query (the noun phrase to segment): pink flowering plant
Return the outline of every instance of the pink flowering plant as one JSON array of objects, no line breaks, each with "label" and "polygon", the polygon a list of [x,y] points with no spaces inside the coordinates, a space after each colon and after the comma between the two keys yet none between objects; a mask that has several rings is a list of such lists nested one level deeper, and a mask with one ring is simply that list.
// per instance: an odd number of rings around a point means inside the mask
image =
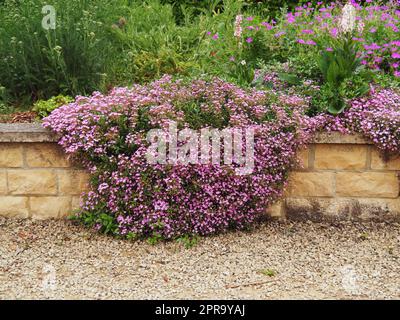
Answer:
[{"label": "pink flowering plant", "polygon": [[[212,234],[232,229],[242,229],[248,227],[264,214],[265,209],[281,196],[286,184],[289,171],[297,164],[296,152],[312,138],[314,133],[321,130],[336,131],[344,133],[360,133],[371,139],[386,156],[400,155],[400,93],[392,90],[373,91],[368,98],[353,99],[347,110],[339,116],[324,114],[309,118],[305,113],[309,105],[309,100],[295,94],[252,89],[245,90],[219,79],[193,81],[188,83],[166,76],[148,85],[136,85],[132,88],[115,88],[107,96],[96,92],[90,97],[77,97],[76,101],[56,109],[44,121],[44,125],[61,136],[59,143],[70,156],[83,164],[91,173],[91,190],[85,195],[81,210],[77,213],[77,219],[99,231],[128,238],[170,239]],[[145,133],[154,128],[166,128],[171,121],[176,122],[179,128],[253,128],[255,132],[255,167],[250,175],[236,175],[235,164],[150,164],[146,159],[146,152],[149,146]]]},{"label": "pink flowering plant", "polygon": [[[296,85],[301,93],[304,88],[303,83],[317,83],[320,88],[312,94],[312,107],[315,113],[326,111],[336,114],[342,112],[350,100],[368,94],[370,82],[383,87],[399,87],[400,83],[399,35],[400,12],[397,0],[388,1],[381,5],[378,1],[367,1],[363,3],[354,0],[345,5],[340,2],[332,2],[327,5],[322,2],[300,5],[290,12],[285,12],[275,19],[265,19],[258,15],[237,15],[232,24],[233,29],[219,30],[219,39],[215,39],[210,48],[215,56],[219,55],[216,66],[217,73],[224,73],[226,77],[242,84],[248,83],[249,78],[238,76],[244,63],[248,74],[256,75],[251,82],[260,85],[260,79],[276,76],[282,81],[286,81],[288,85]],[[290,74],[284,70],[278,70],[280,65],[287,65],[286,69],[290,69]],[[223,72],[218,66],[229,65],[231,69],[225,68]],[[228,38],[236,40],[229,43]],[[270,83],[266,81],[267,88]]]},{"label": "pink flowering plant", "polygon": [[[209,82],[198,80],[188,83],[166,77],[145,86],[136,85],[132,88],[115,88],[108,96],[96,92],[90,97],[77,97],[76,101],[53,111],[51,115],[44,119],[44,125],[61,135],[60,144],[69,155],[80,161],[92,173],[91,191],[86,194],[82,208],[77,217],[86,224],[107,233],[130,238],[143,237],[171,239],[184,236],[212,234],[233,228],[242,229],[247,227],[264,213],[266,208],[280,197],[286,183],[289,170],[296,164],[295,153],[312,136],[304,112],[307,102],[300,97],[280,96],[253,89],[249,91],[215,78]],[[248,175],[237,175],[233,169],[235,165],[213,164],[191,164],[187,165],[149,164],[146,160],[146,151],[149,145],[145,135],[151,128],[163,128],[172,120],[177,122],[178,128],[203,128],[250,127],[255,130],[254,171]]]}]

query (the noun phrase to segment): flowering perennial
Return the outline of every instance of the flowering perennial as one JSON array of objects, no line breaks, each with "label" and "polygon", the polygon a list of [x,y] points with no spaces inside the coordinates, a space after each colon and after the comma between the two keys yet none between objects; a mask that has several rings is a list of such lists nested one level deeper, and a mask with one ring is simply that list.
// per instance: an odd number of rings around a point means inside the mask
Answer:
[{"label": "flowering perennial", "polygon": [[[233,228],[245,228],[264,212],[266,207],[279,198],[286,183],[288,171],[296,164],[296,150],[306,143],[311,136],[306,119],[302,115],[306,106],[305,100],[283,96],[279,98],[267,92],[254,90],[246,91],[226,82],[216,79],[209,83],[201,80],[186,84],[166,76],[147,86],[136,85],[132,89],[116,88],[108,95],[94,93],[90,98],[78,97],[75,101],[56,110],[44,121],[44,125],[61,135],[60,144],[69,155],[82,161],[92,175],[92,189],[86,196],[79,217],[88,224],[98,229],[123,236],[175,238],[184,235],[205,235]],[[195,129],[206,127],[221,128],[229,127],[242,128],[252,127],[255,131],[254,171],[251,175],[235,175],[234,165],[203,164],[175,165],[149,164],[146,160],[146,132],[152,128],[165,128],[171,119],[177,123],[179,128],[189,127]]]},{"label": "flowering perennial", "polygon": [[268,41],[275,39],[274,47],[293,46],[293,41],[297,44],[304,46],[311,52],[317,52],[322,49],[328,51],[332,51],[332,46],[342,35],[349,35],[358,45],[358,56],[363,58],[363,64],[371,69],[400,78],[400,47],[399,43],[400,17],[400,12],[398,0],[387,1],[383,4],[375,4],[370,1],[363,3],[354,0],[344,5],[339,1],[324,4],[319,1],[314,7],[311,2],[300,5],[290,12],[278,23],[274,20],[268,21],[259,21],[253,17],[245,18],[238,15],[234,23],[234,35],[238,38],[242,37],[241,43],[248,46],[259,37],[263,42],[262,34],[271,35]]},{"label": "flowering perennial", "polygon": [[[153,237],[169,239],[185,235],[205,235],[223,231],[232,228],[244,228],[253,222],[281,195],[286,184],[288,173],[296,163],[296,151],[309,142],[315,132],[323,130],[351,133],[358,132],[374,141],[381,150],[391,154],[400,154],[400,93],[390,90],[372,91],[371,96],[351,101],[348,110],[339,116],[321,114],[314,117],[306,117],[307,99],[277,91],[244,90],[232,84],[216,79],[210,82],[199,80],[186,84],[179,80],[174,82],[168,75],[146,86],[135,85],[132,89],[116,88],[107,96],[96,92],[90,97],[77,97],[76,101],[56,109],[50,116],[44,119],[44,126],[61,135],[60,144],[70,156],[81,161],[92,174],[91,191],[87,193],[78,217],[87,224],[99,230],[126,237]],[[146,132],[153,128],[166,128],[172,119],[181,128],[253,128],[255,132],[255,166],[252,174],[241,176],[235,174],[235,164],[191,164],[187,165],[149,164],[146,160],[147,141]]]}]

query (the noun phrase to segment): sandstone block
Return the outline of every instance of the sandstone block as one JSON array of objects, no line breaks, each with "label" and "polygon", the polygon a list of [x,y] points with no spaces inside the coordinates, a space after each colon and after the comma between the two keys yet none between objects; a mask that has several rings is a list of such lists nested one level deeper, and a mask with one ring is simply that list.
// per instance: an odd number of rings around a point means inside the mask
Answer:
[{"label": "sandstone block", "polygon": [[308,169],[309,167],[309,150],[308,148],[306,149],[300,150],[297,155],[298,161],[299,159],[300,165],[297,167],[300,169]]},{"label": "sandstone block", "polygon": [[400,199],[388,199],[366,198],[353,199],[341,198],[288,198],[286,201],[286,210],[288,218],[296,220],[311,220],[315,221],[328,220],[342,220],[347,219],[370,220],[375,220],[384,221],[390,219],[400,219]]},{"label": "sandstone block", "polygon": [[7,193],[7,183],[6,172],[4,171],[0,171],[0,195],[3,194],[3,195]]},{"label": "sandstone block", "polygon": [[392,173],[388,172],[364,172],[360,173],[346,172],[338,172],[336,178],[336,193],[338,196],[353,197],[358,197],[397,198],[399,195],[399,180],[395,172]]},{"label": "sandstone block", "polygon": [[8,183],[9,193],[15,195],[51,195],[57,193],[57,180],[55,172],[51,170],[22,170],[14,169],[8,171]]},{"label": "sandstone block", "polygon": [[278,201],[272,205],[267,209],[267,213],[270,217],[275,218],[283,218],[285,217],[284,202],[282,201]]},{"label": "sandstone block", "polygon": [[366,169],[367,150],[367,146],[363,145],[344,145],[334,144],[330,145],[326,144],[322,144],[320,145],[316,145],[315,152],[314,169],[340,169],[344,170],[353,169]]},{"label": "sandstone block", "polygon": [[21,144],[13,143],[1,143],[0,146],[0,167],[8,168],[12,168],[23,167],[23,161],[22,148]]},{"label": "sandstone block", "polygon": [[29,198],[25,197],[0,196],[0,216],[3,216],[11,218],[28,218],[29,216],[28,203],[28,199]]},{"label": "sandstone block", "polygon": [[376,170],[396,170],[400,171],[400,157],[394,158],[389,159],[386,161],[381,157],[378,151],[379,150],[373,149],[371,155],[371,169]]},{"label": "sandstone block", "polygon": [[334,195],[334,172],[293,172],[290,176],[289,181],[288,194],[291,196],[299,196],[330,197]]},{"label": "sandstone block", "polygon": [[71,214],[71,197],[60,197],[54,196],[56,197],[31,197],[30,202],[31,214],[32,218],[40,220],[44,219],[59,218],[65,217]]},{"label": "sandstone block", "polygon": [[60,193],[67,195],[79,195],[83,192],[88,190],[89,182],[89,175],[87,172],[80,170],[64,170],[58,172]]},{"label": "sandstone block", "polygon": [[43,168],[50,167],[69,167],[69,163],[67,160],[66,156],[58,145],[54,143],[30,143],[25,147],[26,151],[26,161],[28,166],[31,167]]}]

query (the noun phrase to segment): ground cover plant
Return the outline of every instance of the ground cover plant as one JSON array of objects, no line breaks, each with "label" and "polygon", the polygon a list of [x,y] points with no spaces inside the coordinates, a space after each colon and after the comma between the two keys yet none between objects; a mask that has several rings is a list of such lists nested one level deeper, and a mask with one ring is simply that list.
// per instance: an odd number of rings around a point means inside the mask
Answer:
[{"label": "ground cover plant", "polygon": [[[78,97],[75,102],[56,109],[44,121],[44,125],[62,136],[60,143],[66,152],[83,163],[92,175],[92,189],[86,196],[77,218],[87,225],[102,231],[131,239],[146,237],[155,240],[212,234],[234,228],[242,229],[247,227],[265,212],[265,208],[281,196],[287,181],[288,173],[296,163],[296,152],[319,130],[333,130],[345,133],[361,133],[373,140],[380,149],[388,154],[400,155],[400,94],[387,90],[375,92],[367,99],[353,100],[348,110],[340,116],[323,114],[313,117],[306,115],[307,101],[299,96],[290,96],[253,89],[248,91],[218,79],[210,81],[197,80],[187,84],[165,77],[146,86],[135,85],[132,89],[116,88],[108,96],[97,93],[90,97]],[[150,128],[166,128],[170,121],[176,121],[179,128],[201,128],[252,127],[255,131],[254,149],[255,167],[250,175],[238,175],[235,171],[235,165],[213,164],[177,164],[148,163],[146,155],[149,145],[146,134]],[[167,142],[171,143],[172,136],[168,136]]]},{"label": "ground cover plant", "polygon": [[[307,131],[306,120],[303,116],[305,104],[303,99],[275,95],[256,90],[246,91],[232,84],[216,79],[210,81],[198,80],[185,84],[167,76],[146,86],[135,85],[132,89],[116,88],[108,96],[97,93],[88,98],[80,97],[75,102],[55,110],[44,122],[45,126],[62,135],[60,142],[66,152],[79,159],[84,159],[84,164],[92,173],[93,191],[88,193],[79,218],[85,223],[106,232],[129,237],[173,238],[188,235],[205,235],[233,228],[245,228],[265,211],[266,207],[281,195],[289,170],[296,164],[295,157],[296,150],[307,142],[310,135]],[[172,120],[176,121],[179,128],[201,128],[252,127],[255,131],[255,167],[251,175],[238,175],[235,171],[235,163],[230,165],[218,164],[150,164],[146,157],[146,151],[149,146],[146,136],[148,129],[163,128]],[[170,135],[167,140],[171,143]]]}]

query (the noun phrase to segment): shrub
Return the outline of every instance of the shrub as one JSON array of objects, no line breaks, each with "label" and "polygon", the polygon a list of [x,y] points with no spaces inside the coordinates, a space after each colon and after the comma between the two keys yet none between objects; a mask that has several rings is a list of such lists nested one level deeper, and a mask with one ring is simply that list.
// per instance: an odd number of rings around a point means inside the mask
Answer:
[{"label": "shrub", "polygon": [[312,118],[311,125],[315,130],[336,131],[344,133],[359,133],[372,141],[381,152],[384,157],[398,156],[400,153],[400,90],[371,88],[373,89],[367,96],[354,99],[348,102],[348,109],[338,116],[322,114]]},{"label": "shrub", "polygon": [[374,90],[370,96],[352,100],[349,109],[343,116],[342,120],[347,127],[353,132],[359,132],[374,142],[377,147],[387,156],[396,155],[400,155],[400,91],[386,90]]},{"label": "shrub", "polygon": [[39,117],[43,118],[49,115],[52,111],[61,106],[69,103],[73,101],[72,97],[67,96],[59,95],[58,96],[50,98],[49,100],[40,100],[35,103],[32,110],[36,112],[37,113]]}]

